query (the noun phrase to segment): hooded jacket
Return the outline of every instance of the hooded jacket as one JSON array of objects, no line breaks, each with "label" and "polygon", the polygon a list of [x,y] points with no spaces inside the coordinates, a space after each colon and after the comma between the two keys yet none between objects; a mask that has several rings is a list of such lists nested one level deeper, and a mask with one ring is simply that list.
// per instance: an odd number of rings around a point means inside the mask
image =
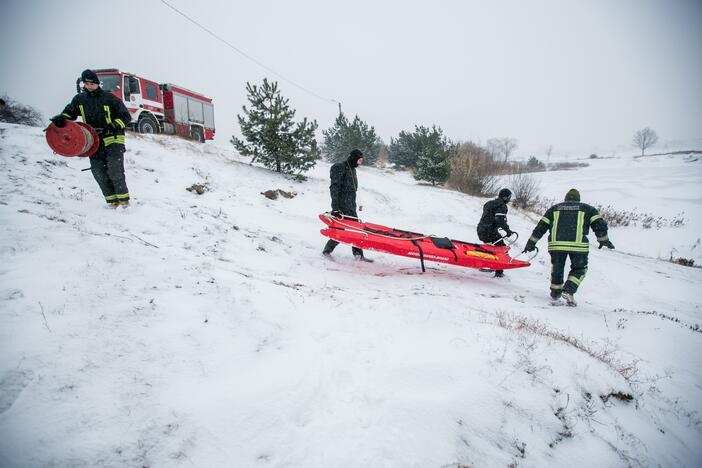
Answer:
[{"label": "hooded jacket", "polygon": [[359,158],[355,156],[351,156],[344,161],[333,164],[330,170],[330,193],[331,197],[332,211],[339,211],[345,215],[357,217],[356,210],[356,194],[358,187],[358,181],[356,172],[357,162]]},{"label": "hooded jacket", "polygon": [[496,232],[499,227],[506,231],[510,231],[507,221],[507,217],[508,207],[504,200],[498,197],[496,199],[488,201],[483,208],[483,213],[477,227],[477,231],[480,233],[491,233]]}]

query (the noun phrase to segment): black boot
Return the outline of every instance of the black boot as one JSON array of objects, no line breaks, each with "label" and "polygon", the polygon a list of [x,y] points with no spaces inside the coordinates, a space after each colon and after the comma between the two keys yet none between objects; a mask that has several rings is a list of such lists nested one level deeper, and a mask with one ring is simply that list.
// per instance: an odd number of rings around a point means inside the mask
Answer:
[{"label": "black boot", "polygon": [[505,276],[503,270],[496,270],[495,273],[494,277],[499,278],[501,278]]}]

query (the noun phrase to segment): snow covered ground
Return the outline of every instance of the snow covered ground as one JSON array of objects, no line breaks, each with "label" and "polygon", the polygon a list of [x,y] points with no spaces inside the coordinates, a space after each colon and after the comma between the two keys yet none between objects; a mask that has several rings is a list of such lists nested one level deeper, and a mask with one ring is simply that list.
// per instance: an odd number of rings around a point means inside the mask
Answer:
[{"label": "snow covered ground", "polygon": [[[84,160],[52,156],[39,129],[1,124],[0,141],[0,467],[144,467],[451,467],[636,466],[694,467],[702,465],[702,344],[700,300],[694,293],[702,284],[702,270],[665,262],[671,253],[702,262],[699,247],[702,161],[683,156],[592,160],[584,170],[540,173],[543,194],[558,199],[573,185],[581,190],[584,201],[667,216],[685,211],[685,225],[661,229],[615,228],[609,232],[617,251],[591,251],[589,272],[578,293],[578,308],[554,307],[547,302],[550,264],[545,249],[530,268],[508,271],[504,280],[473,270],[432,263],[423,275],[416,260],[369,252],[375,264],[353,262],[349,246],[338,246],[332,263],[319,254],[324,243],[317,214],[329,208],[327,163],[319,163],[305,183],[295,183],[237,157],[231,149],[156,136],[128,136],[127,174],[134,205],[126,210],[107,210]],[[404,173],[361,167],[359,196],[366,221],[471,241],[484,200],[417,183]],[[510,222],[525,242],[538,216],[511,211]],[[269,188],[296,192],[295,198],[270,200],[260,194]],[[201,196],[184,189],[195,183],[206,183],[209,190]]]}]

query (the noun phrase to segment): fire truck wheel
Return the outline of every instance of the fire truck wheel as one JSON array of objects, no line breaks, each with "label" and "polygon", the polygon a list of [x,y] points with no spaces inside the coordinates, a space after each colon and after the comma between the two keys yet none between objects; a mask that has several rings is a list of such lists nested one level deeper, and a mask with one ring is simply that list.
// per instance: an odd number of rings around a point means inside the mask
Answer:
[{"label": "fire truck wheel", "polygon": [[204,143],[205,141],[203,131],[202,129],[196,127],[192,129],[191,136],[192,140],[193,140],[200,143]]},{"label": "fire truck wheel", "polygon": [[154,118],[150,116],[146,115],[139,119],[137,124],[137,128],[138,132],[143,133],[147,133],[149,134],[158,132],[158,125]]}]

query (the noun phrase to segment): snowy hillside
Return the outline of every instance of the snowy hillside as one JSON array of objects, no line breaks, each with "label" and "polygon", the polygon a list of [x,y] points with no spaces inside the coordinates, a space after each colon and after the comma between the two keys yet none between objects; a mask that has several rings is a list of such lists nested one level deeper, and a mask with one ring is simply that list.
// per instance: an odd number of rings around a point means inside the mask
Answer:
[{"label": "snowy hillside", "polygon": [[[702,285],[702,270],[665,262],[672,252],[702,263],[699,246],[702,162],[680,157],[598,159],[582,170],[539,174],[544,194],[559,199],[572,185],[581,189],[583,200],[667,217],[685,211],[685,225],[660,229],[614,228],[609,232],[617,251],[591,250],[589,272],[578,293],[578,308],[554,307],[547,301],[550,265],[544,242],[533,267],[509,271],[503,280],[475,270],[432,263],[423,275],[417,261],[368,251],[372,264],[352,261],[349,246],[338,246],[331,262],[320,255],[324,243],[317,214],[329,208],[328,163],[319,163],[306,183],[295,183],[240,159],[230,149],[156,136],[127,136],[127,178],[134,205],[126,210],[107,210],[85,160],[52,156],[39,129],[1,124],[0,133],[0,467],[178,467],[458,467],[631,466],[696,467],[702,463],[702,313],[697,292]],[[418,184],[408,174],[361,167],[359,197],[364,220],[472,241],[484,200]],[[510,211],[510,225],[526,240],[538,217]],[[271,200],[260,194],[269,189],[296,192],[295,198]],[[185,190],[195,183],[207,184],[202,196]]]}]

